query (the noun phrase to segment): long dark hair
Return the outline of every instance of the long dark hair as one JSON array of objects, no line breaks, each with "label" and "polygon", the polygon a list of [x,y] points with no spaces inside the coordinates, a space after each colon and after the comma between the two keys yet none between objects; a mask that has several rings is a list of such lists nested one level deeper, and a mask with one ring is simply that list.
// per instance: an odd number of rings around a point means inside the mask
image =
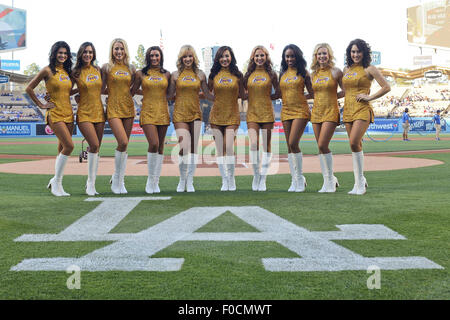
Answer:
[{"label": "long dark hair", "polygon": [[289,44],[283,49],[282,56],[280,75],[279,78],[281,79],[282,75],[285,73],[288,68],[288,67],[287,63],[285,59],[285,54],[287,50],[291,49],[294,53],[295,59],[296,59],[296,63],[295,67],[297,71],[297,75],[301,75],[305,80],[306,78],[307,73],[306,69],[307,63],[303,56],[303,53],[299,47],[294,44]]},{"label": "long dark hair", "polygon": [[231,60],[229,67],[230,73],[234,75],[239,79],[240,79],[244,76],[243,75],[239,70],[233,50],[228,46],[221,46],[216,53],[211,71],[210,70],[209,80],[213,80],[215,76],[219,73],[222,67],[219,61],[222,56],[227,49],[230,52]]},{"label": "long dark hair", "polygon": [[84,42],[80,47],[77,54],[76,63],[73,72],[75,78],[79,78],[83,64],[82,56],[84,52],[88,46],[91,46],[93,51],[93,58],[91,62],[92,67],[96,67],[95,63],[96,61],[96,50],[94,46],[91,42]]},{"label": "long dark hair", "polygon": [[69,45],[66,42],[62,41],[57,41],[51,48],[49,58],[49,66],[53,74],[56,74],[57,54],[58,50],[61,48],[65,48],[67,51],[67,58],[63,65],[64,70],[68,73],[69,76],[71,76],[72,67],[71,52]]},{"label": "long dark hair", "polygon": [[150,55],[151,51],[155,50],[159,52],[160,54],[160,71],[161,73],[165,73],[167,72],[163,67],[164,60],[163,53],[162,49],[158,46],[153,46],[149,48],[148,48],[146,52],[145,59],[146,64],[144,68],[142,70],[143,75],[147,75],[148,70],[151,68],[151,62]]},{"label": "long dark hair", "polygon": [[363,67],[365,68],[369,67],[372,61],[371,54],[371,48],[369,44],[365,41],[361,39],[356,39],[352,41],[351,41],[346,50],[346,66],[351,67],[354,63],[351,57],[351,49],[355,44],[359,50],[363,53],[362,64]]}]

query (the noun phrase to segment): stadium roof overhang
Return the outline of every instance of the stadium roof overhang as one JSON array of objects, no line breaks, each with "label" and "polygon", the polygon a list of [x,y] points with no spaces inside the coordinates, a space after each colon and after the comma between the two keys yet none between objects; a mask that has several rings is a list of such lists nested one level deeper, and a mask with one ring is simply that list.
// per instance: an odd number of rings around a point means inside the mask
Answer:
[{"label": "stadium roof overhang", "polygon": [[384,76],[390,76],[396,79],[400,78],[401,79],[412,80],[425,77],[424,76],[425,72],[433,70],[437,70],[448,76],[450,76],[450,68],[435,66],[430,66],[422,68],[413,70],[405,71],[383,68],[379,68],[381,72]]},{"label": "stadium roof overhang", "polygon": [[25,84],[29,82],[30,82],[33,77],[34,76],[29,76],[21,74],[14,73],[3,70],[0,70],[0,75],[4,75],[9,76],[10,82],[12,82],[21,84]]}]

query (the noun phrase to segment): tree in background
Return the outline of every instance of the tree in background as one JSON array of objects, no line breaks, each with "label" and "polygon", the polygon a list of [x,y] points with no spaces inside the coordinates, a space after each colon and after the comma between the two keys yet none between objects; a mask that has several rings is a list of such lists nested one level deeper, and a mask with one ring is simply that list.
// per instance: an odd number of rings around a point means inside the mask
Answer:
[{"label": "tree in background", "polygon": [[35,63],[31,63],[33,64],[28,65],[24,71],[24,74],[29,76],[33,76],[37,74],[40,70],[40,67]]},{"label": "tree in background", "polygon": [[138,69],[142,69],[145,65],[145,49],[143,45],[141,43],[138,47],[137,54],[137,56],[135,56],[135,60],[133,63],[136,67]]},{"label": "tree in background", "polygon": [[[35,63],[32,63],[25,68],[24,73],[26,75],[32,77],[36,75],[40,71],[40,67]],[[43,81],[41,81],[37,87],[37,91],[41,93],[47,92],[46,91],[45,82]]]}]

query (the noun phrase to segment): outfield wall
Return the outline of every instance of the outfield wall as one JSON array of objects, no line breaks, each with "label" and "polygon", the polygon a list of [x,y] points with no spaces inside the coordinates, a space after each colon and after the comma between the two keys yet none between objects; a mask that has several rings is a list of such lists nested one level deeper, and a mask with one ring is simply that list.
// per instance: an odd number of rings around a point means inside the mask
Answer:
[{"label": "outfield wall", "polygon": [[[49,127],[43,123],[30,123],[22,122],[18,123],[10,122],[0,123],[0,137],[38,137],[51,136],[54,134]],[[401,119],[396,119],[376,118],[374,123],[369,126],[369,132],[382,134],[391,133],[399,133],[403,132]],[[411,127],[411,133],[418,132],[434,132],[435,128],[431,117],[424,117],[422,118],[414,118]],[[143,131],[138,122],[135,122],[133,128],[132,135],[144,135]],[[274,127],[274,133],[284,134],[283,127],[281,121],[276,121]],[[241,134],[247,134],[247,122],[241,122],[238,133]],[[312,124],[309,122],[304,132],[306,134],[313,134]],[[170,136],[175,135],[175,131],[172,123],[168,128],[167,135]],[[441,132],[446,133],[450,132],[450,124],[444,124],[442,128]],[[345,133],[345,128],[342,123],[336,130],[337,133]],[[81,133],[75,126],[73,135],[77,137],[82,137]],[[105,129],[105,134],[113,134],[107,122]],[[202,132],[204,132],[205,126],[202,122]]]}]

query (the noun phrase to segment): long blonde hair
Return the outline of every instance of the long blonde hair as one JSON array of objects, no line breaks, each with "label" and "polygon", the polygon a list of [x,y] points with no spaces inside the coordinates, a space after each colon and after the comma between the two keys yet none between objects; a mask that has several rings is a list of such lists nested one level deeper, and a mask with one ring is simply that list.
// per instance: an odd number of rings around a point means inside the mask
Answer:
[{"label": "long blonde hair", "polygon": [[318,72],[316,71],[320,69],[320,65],[317,59],[317,54],[319,49],[323,48],[327,49],[329,58],[328,64],[332,69],[335,65],[335,57],[332,49],[330,45],[326,43],[321,43],[316,45],[314,50],[313,53],[311,69],[314,72]]},{"label": "long blonde hair", "polygon": [[127,66],[129,68],[131,68],[130,63],[130,57],[127,42],[121,38],[117,38],[113,40],[112,41],[110,45],[110,49],[108,67],[109,71],[116,63],[116,62],[114,58],[113,51],[114,45],[118,42],[122,44],[124,48],[125,54],[125,56],[123,60],[123,64]]},{"label": "long blonde hair", "polygon": [[248,61],[248,66],[247,71],[244,77],[244,83],[247,83],[247,81],[252,72],[256,70],[256,64],[254,60],[256,53],[257,49],[263,51],[266,56],[266,61],[264,65],[265,70],[271,75],[273,74],[273,65],[270,56],[269,52],[264,46],[260,45],[259,45],[255,47],[254,47],[251,53],[250,57]]},{"label": "long blonde hair", "polygon": [[191,52],[194,58],[194,61],[192,66],[192,70],[197,74],[199,69],[199,60],[197,56],[194,48],[190,45],[183,45],[180,49],[177,60],[176,64],[179,74],[183,71],[185,67],[182,60],[186,56],[187,52]]}]

